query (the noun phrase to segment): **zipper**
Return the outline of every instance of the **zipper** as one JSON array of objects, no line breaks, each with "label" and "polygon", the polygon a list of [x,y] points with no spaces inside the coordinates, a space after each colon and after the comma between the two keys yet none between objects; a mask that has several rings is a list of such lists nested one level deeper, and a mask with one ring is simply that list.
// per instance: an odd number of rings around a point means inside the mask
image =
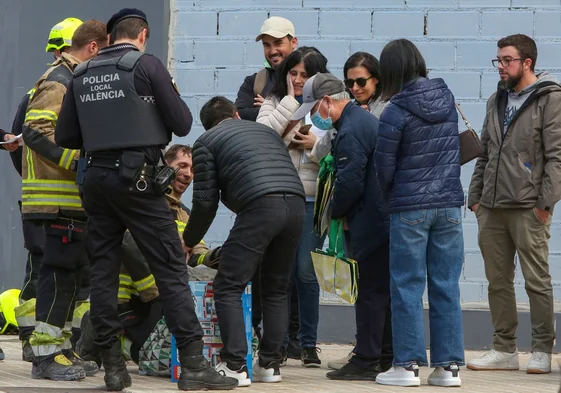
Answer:
[{"label": "zipper", "polygon": [[[500,166],[502,149],[507,135],[511,128],[511,127],[520,116],[522,111],[526,109],[530,104],[543,95],[549,94],[549,91],[536,92],[536,90],[524,103],[516,113],[504,133],[502,131],[502,138],[498,157],[497,168],[495,174],[495,183],[493,200],[492,207],[493,208],[495,207],[498,179],[498,175]],[[545,87],[551,84],[556,84],[553,82],[549,83],[545,82],[541,87]],[[497,97],[497,103],[499,100]],[[508,101],[508,96],[506,98]],[[501,125],[499,123],[499,128]]]}]

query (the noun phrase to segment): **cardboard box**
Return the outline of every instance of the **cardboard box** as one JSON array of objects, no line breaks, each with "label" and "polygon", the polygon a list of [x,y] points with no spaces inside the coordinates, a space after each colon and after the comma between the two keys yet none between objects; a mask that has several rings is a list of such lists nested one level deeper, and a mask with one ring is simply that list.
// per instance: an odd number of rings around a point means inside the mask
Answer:
[{"label": "cardboard box", "polygon": [[[195,302],[195,310],[204,333],[203,339],[204,343],[203,350],[203,354],[208,361],[215,367],[220,361],[220,350],[223,346],[220,334],[220,330],[214,304],[214,294],[212,285],[212,281],[193,281],[189,283]],[[246,359],[250,379],[252,375],[252,315],[251,285],[250,283],[242,295],[242,302],[248,351]],[[172,358],[172,381],[177,382],[181,371],[175,339],[172,335],[171,360]]]}]

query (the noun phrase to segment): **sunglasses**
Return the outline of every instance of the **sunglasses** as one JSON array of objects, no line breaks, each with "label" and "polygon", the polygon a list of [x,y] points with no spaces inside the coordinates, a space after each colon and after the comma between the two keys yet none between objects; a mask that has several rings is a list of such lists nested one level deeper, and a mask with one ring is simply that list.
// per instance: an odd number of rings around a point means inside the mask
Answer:
[{"label": "sunglasses", "polygon": [[372,78],[374,76],[369,76],[371,77],[365,78],[363,77],[355,79],[345,79],[344,82],[345,86],[349,89],[353,88],[353,87],[355,83],[360,87],[365,87],[368,80]]}]

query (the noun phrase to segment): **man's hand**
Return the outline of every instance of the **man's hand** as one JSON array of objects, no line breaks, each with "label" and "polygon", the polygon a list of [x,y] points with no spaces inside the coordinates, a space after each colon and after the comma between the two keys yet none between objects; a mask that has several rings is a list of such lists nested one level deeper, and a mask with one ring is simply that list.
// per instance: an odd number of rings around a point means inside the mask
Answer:
[{"label": "man's hand", "polygon": [[311,132],[307,134],[302,134],[296,130],[294,136],[292,140],[293,143],[298,144],[300,148],[304,149],[309,150],[313,149],[314,146],[317,138],[316,135]]},{"label": "man's hand", "polygon": [[261,107],[265,99],[260,95],[258,94],[254,99],[254,106],[257,107]]},{"label": "man's hand", "polygon": [[475,213],[477,213],[478,207],[479,207],[479,203],[474,204],[473,207],[472,205],[470,209]]},{"label": "man's hand", "polygon": [[191,256],[193,249],[192,247],[189,247],[184,244],[183,243],[183,248],[186,254],[186,257],[188,260]]},{"label": "man's hand", "polygon": [[534,211],[537,217],[542,223],[546,224],[549,219],[550,215],[551,214],[547,211],[540,209],[536,207],[535,209],[534,207]]},{"label": "man's hand", "polygon": [[361,105],[361,109],[362,108],[366,110],[369,111],[369,109],[368,105],[364,104],[365,105]]},{"label": "man's hand", "polygon": [[[19,140],[16,141],[8,144],[0,145],[3,147],[8,151],[11,152],[13,152],[18,149],[19,145]],[[14,135],[10,133],[9,134],[5,134],[4,137],[3,141],[5,142],[6,141],[15,138],[15,135]]]}]

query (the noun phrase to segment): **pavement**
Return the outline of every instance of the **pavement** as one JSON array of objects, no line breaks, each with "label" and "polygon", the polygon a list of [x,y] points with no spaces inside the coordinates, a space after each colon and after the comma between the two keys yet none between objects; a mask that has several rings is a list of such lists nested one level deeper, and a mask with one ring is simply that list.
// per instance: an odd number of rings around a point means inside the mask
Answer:
[{"label": "pavement", "polygon": [[[309,369],[301,367],[299,361],[290,360],[288,365],[281,369],[283,379],[282,383],[272,384],[254,383],[251,387],[235,389],[239,392],[281,392],[285,393],[298,392],[352,393],[391,392],[441,392],[444,388],[426,385],[426,379],[432,370],[428,368],[421,368],[422,386],[416,389],[384,386],[371,382],[333,381],[326,379],[327,361],[343,357],[351,350],[351,346],[333,345],[320,345],[322,351],[319,355],[323,363],[320,369]],[[0,393],[97,393],[104,390],[103,371],[94,377],[88,377],[80,382],[56,382],[45,380],[34,380],[30,378],[31,364],[21,361],[21,347],[16,337],[2,336],[0,340],[0,346],[6,354],[6,360],[0,362]],[[546,375],[528,375],[524,370],[504,372],[489,371],[477,372],[461,368],[462,387],[451,389],[468,393],[474,392],[507,393],[553,393],[558,392],[561,375],[557,361],[553,361],[553,373]],[[152,392],[165,393],[178,392],[176,385],[166,378],[147,377],[138,375],[138,368],[131,364],[128,368],[133,380],[133,386],[123,391],[127,393],[145,393]],[[530,356],[526,353],[520,353],[520,367],[525,368]],[[468,351],[465,356],[468,360],[479,356],[484,352]]]}]

